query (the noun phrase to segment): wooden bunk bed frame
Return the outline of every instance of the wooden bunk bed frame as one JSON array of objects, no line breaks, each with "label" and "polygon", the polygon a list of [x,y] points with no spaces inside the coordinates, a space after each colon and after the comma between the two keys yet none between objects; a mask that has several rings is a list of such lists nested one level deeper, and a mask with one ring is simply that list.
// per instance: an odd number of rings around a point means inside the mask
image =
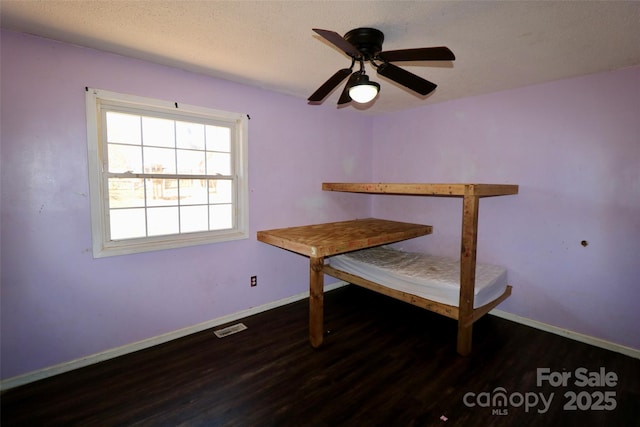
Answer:
[{"label": "wooden bunk bed frame", "polygon": [[474,309],[474,298],[479,198],[518,194],[518,185],[486,184],[365,183],[322,183],[322,190],[359,193],[451,197],[461,197],[463,201],[460,268],[460,290],[458,307],[447,305],[386,287],[324,264],[325,257],[431,234],[432,226],[376,219],[365,219],[261,231],[257,233],[257,240],[310,257],[310,291],[309,326],[310,342],[313,347],[321,346],[324,338],[323,317],[324,274],[355,284],[454,319],[458,321],[457,352],[464,357],[471,352],[473,323],[500,303],[510,295],[512,287],[508,286],[503,294],[492,302]]}]

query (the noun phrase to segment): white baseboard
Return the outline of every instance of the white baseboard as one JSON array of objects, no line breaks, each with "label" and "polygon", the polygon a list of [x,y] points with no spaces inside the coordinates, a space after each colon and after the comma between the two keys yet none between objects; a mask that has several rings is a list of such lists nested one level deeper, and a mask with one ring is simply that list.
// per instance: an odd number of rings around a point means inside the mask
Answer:
[{"label": "white baseboard", "polygon": [[[0,390],[2,391],[43,379],[59,374],[84,367],[180,338],[253,315],[308,298],[309,292],[307,291],[296,295],[228,315],[195,325],[133,343],[34,371],[0,381]],[[640,360],[640,350],[635,349],[585,335],[495,309],[490,314],[508,320],[575,340],[629,356]],[[325,286],[325,291],[330,291],[344,286],[349,283],[341,281]]]},{"label": "white baseboard", "polygon": [[611,351],[626,355],[640,360],[640,350],[618,344],[572,331],[534,320],[496,309],[493,309],[489,314],[541,330],[565,337],[570,339],[588,344]]},{"label": "white baseboard", "polygon": [[[0,382],[0,390],[6,390],[76,369],[84,367],[130,353],[168,342],[180,338],[253,315],[308,298],[310,293],[307,291],[296,295],[228,315],[195,325],[108,350],[20,375],[6,379]],[[324,286],[325,291],[330,291],[348,285],[341,281]]]}]

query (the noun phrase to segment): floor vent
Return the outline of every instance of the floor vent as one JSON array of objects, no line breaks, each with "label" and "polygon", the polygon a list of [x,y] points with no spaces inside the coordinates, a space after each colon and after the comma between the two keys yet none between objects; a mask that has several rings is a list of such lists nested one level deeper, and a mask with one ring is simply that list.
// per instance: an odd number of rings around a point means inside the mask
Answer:
[{"label": "floor vent", "polygon": [[242,331],[247,329],[247,326],[242,323],[238,323],[238,324],[233,325],[214,331],[214,333],[218,338],[222,338]]}]

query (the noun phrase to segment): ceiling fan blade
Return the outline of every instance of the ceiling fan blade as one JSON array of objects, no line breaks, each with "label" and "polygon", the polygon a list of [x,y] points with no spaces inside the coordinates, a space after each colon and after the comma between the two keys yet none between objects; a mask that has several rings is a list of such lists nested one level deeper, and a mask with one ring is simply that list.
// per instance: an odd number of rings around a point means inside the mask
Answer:
[{"label": "ceiling fan blade", "polygon": [[378,66],[377,70],[378,74],[388,78],[422,95],[426,95],[433,91],[437,86],[437,85],[401,68],[389,63],[383,63]]},{"label": "ceiling fan blade", "polygon": [[339,34],[333,31],[329,30],[317,29],[313,29],[314,33],[315,32],[334,45],[343,51],[352,58],[356,58],[361,56],[361,54],[356,47],[347,41]]},{"label": "ceiling fan blade", "polygon": [[428,47],[426,48],[405,49],[399,50],[383,51],[378,55],[381,60],[388,62],[411,61],[450,61],[455,60],[455,56],[449,48],[445,47]]},{"label": "ceiling fan blade", "polygon": [[321,103],[326,97],[330,93],[351,73],[351,69],[347,68],[339,70],[331,77],[310,96],[307,100],[313,103]]},{"label": "ceiling fan blade", "polygon": [[342,105],[350,102],[352,99],[349,94],[349,90],[357,78],[359,73],[358,72],[354,72],[349,79],[345,85],[337,104]]}]

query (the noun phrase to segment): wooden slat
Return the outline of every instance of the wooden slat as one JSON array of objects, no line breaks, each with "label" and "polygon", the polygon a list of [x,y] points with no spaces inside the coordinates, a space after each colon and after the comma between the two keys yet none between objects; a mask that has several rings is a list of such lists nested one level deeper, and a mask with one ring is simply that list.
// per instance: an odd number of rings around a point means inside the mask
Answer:
[{"label": "wooden slat", "polygon": [[334,255],[351,251],[400,241],[431,234],[432,226],[369,218],[356,220],[328,223],[261,231],[257,232],[257,239],[262,242],[299,253],[306,256],[317,257]]},{"label": "wooden slat", "polygon": [[518,194],[518,185],[500,184],[460,183],[323,183],[321,188],[325,191],[354,192],[359,193],[382,194],[411,195],[438,196],[461,197],[468,193],[482,197]]}]

